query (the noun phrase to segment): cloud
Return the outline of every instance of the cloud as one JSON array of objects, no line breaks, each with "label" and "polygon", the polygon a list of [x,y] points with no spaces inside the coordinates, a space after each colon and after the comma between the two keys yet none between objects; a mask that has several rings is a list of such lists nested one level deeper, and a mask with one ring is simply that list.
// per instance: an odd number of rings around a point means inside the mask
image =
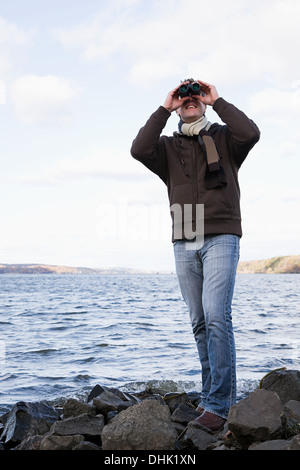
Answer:
[{"label": "cloud", "polygon": [[41,76],[32,74],[30,75],[25,75],[13,81],[10,87],[10,97],[12,101],[17,115],[25,124],[34,124],[38,123],[45,124],[61,124],[67,122],[73,117],[74,111],[73,106],[74,100],[80,91],[79,87],[70,80],[65,78],[54,75]]},{"label": "cloud", "polygon": [[273,87],[264,89],[257,93],[253,94],[249,101],[249,110],[250,114],[259,123],[262,130],[261,147],[268,139],[268,146],[264,149],[265,154],[264,159],[266,162],[271,157],[273,162],[277,155],[281,159],[289,158],[289,162],[293,157],[293,171],[289,176],[290,180],[298,175],[299,162],[298,151],[300,143],[300,139],[298,125],[300,118],[300,82],[296,81],[291,83],[286,83],[284,87],[277,88]]},{"label": "cloud", "polygon": [[131,21],[127,23],[128,18],[127,13],[123,14],[116,2],[110,2],[107,6],[102,6],[99,12],[92,21],[82,23],[67,29],[61,28],[56,28],[53,32],[54,37],[67,49],[78,48],[81,50],[81,57],[88,61],[100,58],[105,58],[116,52],[121,46],[123,40],[127,40],[123,36],[124,32],[130,31],[130,27]]},{"label": "cloud", "polygon": [[134,180],[138,182],[143,178],[150,178],[150,172],[147,172],[142,165],[137,162],[127,153],[116,148],[94,148],[91,154],[81,159],[69,158],[60,159],[56,164],[40,173],[28,173],[20,176],[16,176],[13,180],[16,184],[33,185],[57,185],[76,180],[80,180],[88,178],[100,178],[121,181],[123,180],[127,182]]},{"label": "cloud", "polygon": [[288,115],[290,123],[290,119],[300,119],[300,82],[297,81],[290,84],[286,83],[284,88],[267,88],[255,94],[251,98],[250,103],[251,111],[255,114],[267,118],[273,118],[279,122],[281,117],[285,120]]},{"label": "cloud", "polygon": [[82,59],[89,61],[105,61],[118,62],[121,56],[128,63],[127,78],[136,83],[142,81],[147,86],[163,78],[188,73],[198,74],[207,81],[211,78],[231,84],[250,83],[263,77],[264,82],[279,83],[298,72],[299,66],[297,59],[299,38],[298,20],[300,12],[300,4],[298,0],[253,0],[250,5],[238,0],[216,1],[205,5],[197,0],[177,1],[167,0],[163,2],[139,2],[129,3],[126,8],[118,9],[111,2],[96,15],[92,21],[83,22],[68,29],[56,29],[53,33],[56,38],[65,48],[78,50]]},{"label": "cloud", "polygon": [[30,43],[35,34],[34,28],[26,32],[21,29],[15,24],[10,22],[4,18],[0,16],[0,74],[1,78],[6,77],[11,70],[18,63],[24,60],[20,52],[24,50],[24,47],[27,47]]}]

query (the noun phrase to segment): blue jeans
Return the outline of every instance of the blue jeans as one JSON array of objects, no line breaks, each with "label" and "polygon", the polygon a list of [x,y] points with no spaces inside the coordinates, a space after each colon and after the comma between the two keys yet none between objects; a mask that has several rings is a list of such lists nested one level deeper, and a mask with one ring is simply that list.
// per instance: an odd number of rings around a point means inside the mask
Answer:
[{"label": "blue jeans", "polygon": [[230,408],[236,402],[236,356],[231,314],[231,306],[234,288],[236,271],[239,257],[239,236],[226,234],[205,236],[203,246],[191,250],[191,241],[178,241],[174,243],[174,250],[176,270],[182,295],[189,309],[192,327],[202,368],[202,399],[201,406],[211,412],[226,419]]}]

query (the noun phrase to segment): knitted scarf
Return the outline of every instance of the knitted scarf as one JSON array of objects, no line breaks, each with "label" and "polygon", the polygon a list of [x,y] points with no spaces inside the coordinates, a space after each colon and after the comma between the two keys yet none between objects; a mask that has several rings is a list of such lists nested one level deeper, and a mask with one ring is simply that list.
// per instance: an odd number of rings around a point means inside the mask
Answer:
[{"label": "knitted scarf", "polygon": [[208,130],[211,125],[204,114],[201,118],[191,123],[184,123],[181,119],[178,126],[179,132],[188,136],[198,135],[198,141],[205,153],[207,164],[205,176],[205,181],[206,189],[212,189],[224,187],[227,183],[225,174],[214,142],[211,136],[209,135]]},{"label": "knitted scarf", "polygon": [[181,128],[181,132],[184,134],[189,136],[198,135],[200,131],[206,127],[209,123],[205,115],[202,116],[202,117],[195,121],[191,123],[186,123],[181,120],[179,124]]}]

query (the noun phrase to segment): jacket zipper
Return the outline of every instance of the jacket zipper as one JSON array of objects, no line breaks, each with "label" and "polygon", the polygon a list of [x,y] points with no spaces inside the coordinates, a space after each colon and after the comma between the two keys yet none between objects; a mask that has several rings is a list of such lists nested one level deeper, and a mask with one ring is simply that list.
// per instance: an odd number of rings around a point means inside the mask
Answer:
[{"label": "jacket zipper", "polygon": [[195,141],[191,139],[192,151],[193,159],[192,157],[193,165],[193,186],[192,184],[193,190],[193,197],[192,218],[192,229],[194,233],[196,229],[196,206],[198,199],[198,187],[197,180],[198,175],[197,171],[198,169],[196,152],[195,151],[195,145],[194,143]]},{"label": "jacket zipper", "polygon": [[180,139],[177,138],[176,142],[177,144],[179,158],[181,166],[182,169],[185,175],[186,176],[190,178],[191,176],[186,167],[185,166],[185,162],[183,156],[182,157],[180,146],[181,146]]}]

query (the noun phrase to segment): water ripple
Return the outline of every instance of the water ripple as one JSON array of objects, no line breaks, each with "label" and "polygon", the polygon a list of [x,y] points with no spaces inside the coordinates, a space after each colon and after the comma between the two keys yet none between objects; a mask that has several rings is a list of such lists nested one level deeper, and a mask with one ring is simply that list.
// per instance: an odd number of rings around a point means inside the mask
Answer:
[{"label": "water ripple", "polygon": [[[96,383],[121,387],[127,383],[142,386],[155,380],[161,384],[165,381],[170,387],[174,382],[180,388],[183,383],[186,388],[201,388],[200,367],[186,307],[181,298],[176,275],[151,275],[79,276],[1,275],[0,305],[1,319],[0,326],[1,340],[5,345],[5,355],[2,359],[0,377],[0,404],[14,403],[19,400],[55,399],[55,397],[80,394]],[[286,366],[300,370],[298,330],[300,325],[299,305],[300,295],[300,275],[238,275],[236,284],[232,312],[236,342],[239,394],[251,389],[263,375],[274,368]]]}]

